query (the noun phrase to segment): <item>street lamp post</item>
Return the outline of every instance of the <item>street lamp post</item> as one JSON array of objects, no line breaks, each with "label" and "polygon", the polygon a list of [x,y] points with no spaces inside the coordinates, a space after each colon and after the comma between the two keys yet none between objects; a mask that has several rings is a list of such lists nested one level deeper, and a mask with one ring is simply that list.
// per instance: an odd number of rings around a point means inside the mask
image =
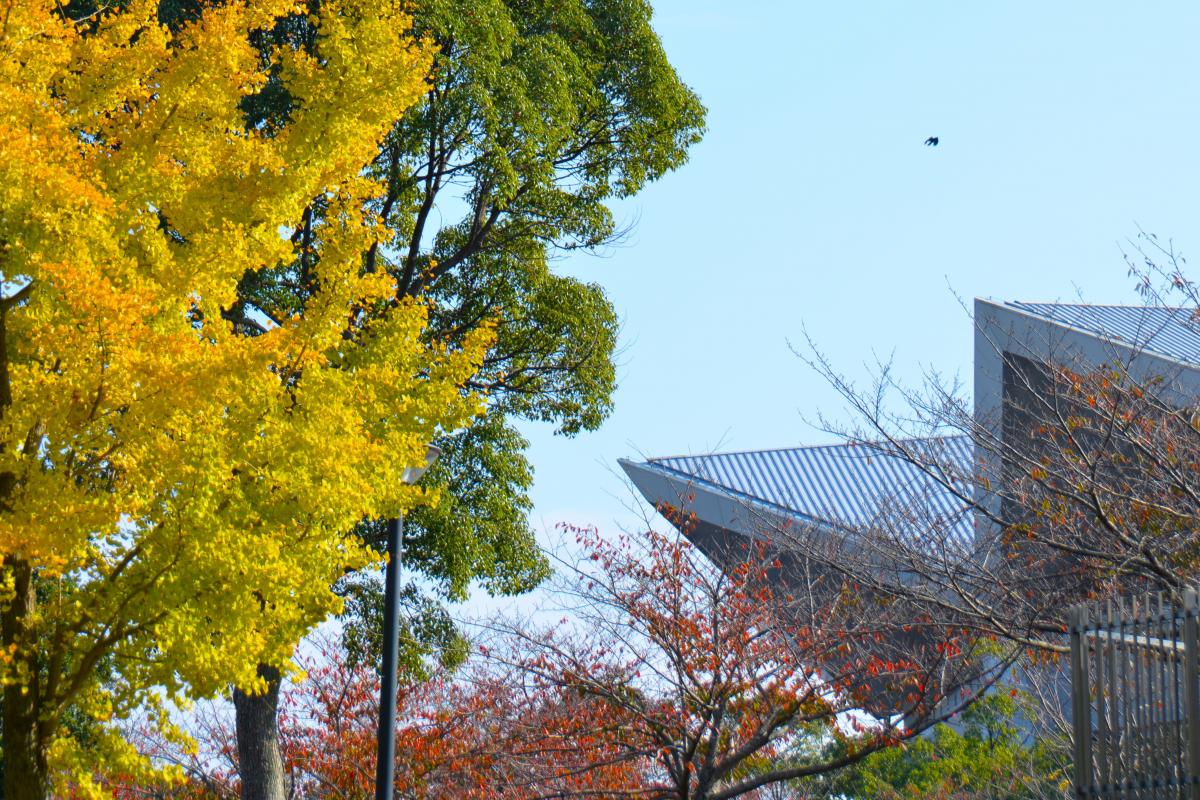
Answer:
[{"label": "street lamp post", "polygon": [[[388,561],[386,566],[380,700],[377,742],[378,746],[375,794],[376,800],[392,800],[394,787],[394,770],[398,647],[399,629],[398,601],[402,551],[403,517],[399,516],[387,522],[388,541],[387,545]],[[427,448],[425,463],[422,467],[406,469],[402,479],[405,484],[415,483],[433,464],[442,451],[430,444]]]}]

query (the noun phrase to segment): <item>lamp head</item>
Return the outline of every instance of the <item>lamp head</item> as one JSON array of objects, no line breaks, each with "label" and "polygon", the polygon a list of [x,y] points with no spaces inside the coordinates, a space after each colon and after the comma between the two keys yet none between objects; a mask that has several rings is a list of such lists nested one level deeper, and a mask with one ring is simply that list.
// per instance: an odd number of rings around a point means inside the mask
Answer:
[{"label": "lamp head", "polygon": [[404,470],[402,477],[402,482],[407,485],[413,484],[419,480],[437,460],[441,453],[441,449],[431,444],[427,446],[424,465],[419,467],[410,467]]}]

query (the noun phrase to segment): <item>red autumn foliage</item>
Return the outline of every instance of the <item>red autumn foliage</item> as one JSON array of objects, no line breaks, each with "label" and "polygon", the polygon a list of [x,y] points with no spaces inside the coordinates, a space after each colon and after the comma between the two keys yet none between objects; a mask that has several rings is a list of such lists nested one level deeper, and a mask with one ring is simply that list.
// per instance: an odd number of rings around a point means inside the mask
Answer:
[{"label": "red autumn foliage", "polygon": [[[962,697],[945,698],[941,688],[971,643],[960,631],[913,638],[899,648],[885,607],[827,580],[820,593],[786,594],[786,565],[757,544],[721,572],[684,539],[652,532],[608,541],[591,529],[574,530],[581,558],[560,580],[556,597],[572,611],[568,621],[549,627],[493,621],[466,672],[403,687],[398,700],[396,796],[425,800],[539,800],[543,798],[629,798],[707,800],[760,795],[765,786],[827,772],[911,736],[954,711]],[[315,655],[304,661],[307,678],[285,692],[281,722],[283,752],[296,798],[366,798],[373,790],[378,681],[372,668],[350,668],[339,646],[322,639]],[[188,796],[232,797],[232,777],[198,769]],[[902,713],[878,720],[861,711],[882,694]],[[231,731],[208,726],[208,750],[219,755],[232,743]],[[797,603],[823,603],[819,614],[798,614]]]},{"label": "red autumn foliage", "polygon": [[[573,530],[583,554],[557,588],[573,616],[570,623],[547,629],[512,624],[499,626],[488,659],[522,678],[525,698],[575,696],[589,702],[589,730],[514,731],[513,741],[528,750],[560,739],[591,755],[583,761],[606,769],[623,762],[642,781],[635,786],[614,785],[599,779],[581,786],[578,762],[555,772],[543,769],[516,787],[518,797],[636,797],[715,800],[755,794],[764,787],[833,770],[911,736],[943,718],[969,699],[959,694],[970,673],[979,692],[998,666],[984,667],[961,655],[973,646],[963,631],[922,629],[911,619],[898,620],[883,602],[856,594],[854,586],[833,576],[802,583],[761,542],[725,556],[721,571],[685,539],[651,532],[609,541],[592,529]],[[879,720],[862,713],[882,696],[896,713]]]}]

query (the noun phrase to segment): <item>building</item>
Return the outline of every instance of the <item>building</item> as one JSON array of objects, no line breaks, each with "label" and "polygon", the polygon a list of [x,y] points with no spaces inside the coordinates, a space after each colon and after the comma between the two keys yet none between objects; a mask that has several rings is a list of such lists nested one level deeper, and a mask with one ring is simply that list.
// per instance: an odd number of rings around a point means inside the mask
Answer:
[{"label": "building", "polygon": [[[899,581],[924,579],[903,561],[925,553],[942,575],[976,579],[1007,545],[995,534],[1024,513],[1003,488],[1037,463],[1039,442],[1033,431],[1058,410],[1057,382],[1107,366],[1136,383],[1153,387],[1164,408],[1191,411],[1200,400],[1200,325],[1191,309],[975,300],[973,406],[954,421],[952,435],[751,451],[664,457],[619,462],[631,481],[651,504],[684,512],[667,515],[670,520],[690,519],[681,530],[719,566],[726,565],[748,540],[796,537],[800,531],[807,541],[856,542],[884,569],[898,563]],[[1039,623],[1048,628],[1065,622],[1067,603],[1080,586],[1052,586],[1045,575],[1009,572],[1013,594],[1042,592],[1046,607]],[[1200,413],[1192,413],[1192,427],[1200,432]],[[1085,525],[1076,534],[1089,536]]]},{"label": "building", "polygon": [[1017,378],[1053,364],[1084,370],[1093,365],[1119,363],[1138,379],[1160,378],[1161,392],[1185,408],[1200,399],[1200,324],[1190,310],[1150,307],[1018,302],[1000,303],[979,299],[975,300],[974,430],[951,436],[900,442],[870,442],[650,458],[644,461],[620,460],[623,470],[645,498],[656,507],[669,506],[696,514],[689,535],[700,548],[716,556],[732,537],[754,536],[785,523],[842,532],[901,523],[903,516],[918,518],[927,528],[913,534],[926,537],[936,533],[957,548],[970,549],[984,531],[966,501],[897,452],[897,443],[943,465],[965,483],[963,491],[981,492],[974,470],[998,476],[1003,470],[991,450],[976,448],[971,440],[990,433],[996,440],[1013,444],[1017,419],[1033,404],[1021,395],[1030,389]]}]

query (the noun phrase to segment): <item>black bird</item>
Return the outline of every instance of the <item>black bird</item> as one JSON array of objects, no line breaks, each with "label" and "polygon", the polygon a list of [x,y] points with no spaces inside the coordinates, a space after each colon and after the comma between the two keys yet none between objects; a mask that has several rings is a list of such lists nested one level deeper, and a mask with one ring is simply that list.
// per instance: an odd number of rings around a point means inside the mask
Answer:
[{"label": "black bird", "polygon": [[925,140],[924,144],[927,146],[937,146],[939,143],[939,138],[936,136],[931,136]]}]

